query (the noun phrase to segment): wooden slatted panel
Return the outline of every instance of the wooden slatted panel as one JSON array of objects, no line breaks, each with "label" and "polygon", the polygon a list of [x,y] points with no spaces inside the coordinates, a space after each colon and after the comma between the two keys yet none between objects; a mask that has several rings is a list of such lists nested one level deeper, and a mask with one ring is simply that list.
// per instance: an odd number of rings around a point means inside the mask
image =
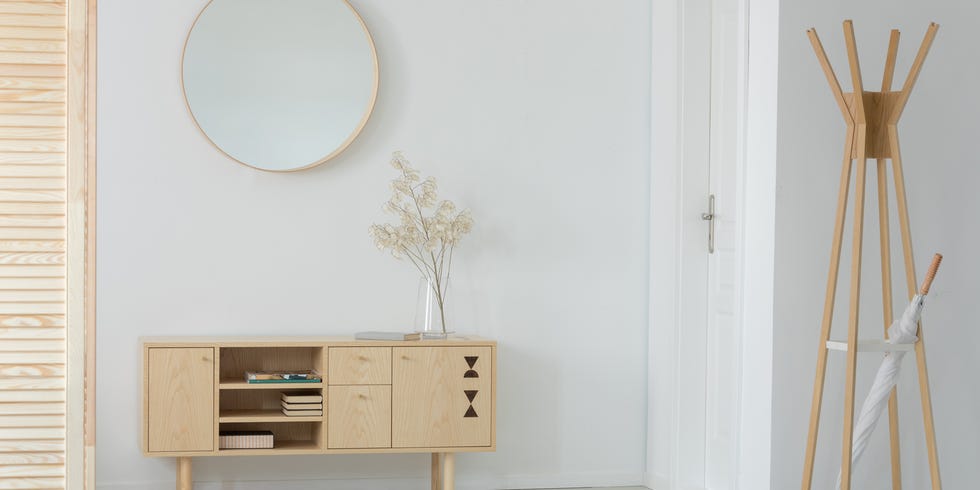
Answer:
[{"label": "wooden slatted panel", "polygon": [[62,1],[0,0],[0,488],[65,488],[66,266],[66,59],[66,4]]}]

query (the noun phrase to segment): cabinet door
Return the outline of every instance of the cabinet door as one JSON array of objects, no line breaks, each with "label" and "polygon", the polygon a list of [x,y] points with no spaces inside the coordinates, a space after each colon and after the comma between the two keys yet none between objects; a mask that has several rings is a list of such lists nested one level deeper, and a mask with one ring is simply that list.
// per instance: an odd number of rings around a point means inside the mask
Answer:
[{"label": "cabinet door", "polygon": [[391,387],[384,385],[361,386],[349,385],[347,386],[330,386],[328,394],[328,447],[332,449],[391,448]]},{"label": "cabinet door", "polygon": [[149,452],[191,452],[212,451],[214,442],[214,348],[149,348],[148,352],[146,385],[147,447]]},{"label": "cabinet door", "polygon": [[393,350],[392,421],[392,447],[405,448],[475,447],[492,445],[493,396],[492,389],[492,359],[490,347],[398,347]]}]

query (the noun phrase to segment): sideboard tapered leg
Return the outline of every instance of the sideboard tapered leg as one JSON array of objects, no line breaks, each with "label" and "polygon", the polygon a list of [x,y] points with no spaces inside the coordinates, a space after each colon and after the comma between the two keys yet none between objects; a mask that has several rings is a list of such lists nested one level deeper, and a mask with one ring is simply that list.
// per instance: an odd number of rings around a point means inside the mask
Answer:
[{"label": "sideboard tapered leg", "polygon": [[455,453],[444,453],[442,462],[443,470],[443,486],[442,490],[455,490],[454,478],[455,476]]},{"label": "sideboard tapered leg", "polygon": [[431,490],[442,490],[442,470],[441,466],[440,453],[431,453]]},{"label": "sideboard tapered leg", "polygon": [[192,471],[192,467],[191,458],[187,457],[177,457],[177,475],[176,490],[193,490]]}]

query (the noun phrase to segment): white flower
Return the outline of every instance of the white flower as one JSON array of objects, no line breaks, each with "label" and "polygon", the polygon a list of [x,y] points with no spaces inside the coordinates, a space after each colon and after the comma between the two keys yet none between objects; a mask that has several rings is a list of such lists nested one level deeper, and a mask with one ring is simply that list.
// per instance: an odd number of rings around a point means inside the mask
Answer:
[{"label": "white flower", "polygon": [[445,297],[445,285],[451,271],[452,253],[462,236],[470,232],[473,225],[473,220],[468,210],[458,211],[454,203],[447,200],[439,201],[437,180],[432,176],[422,180],[420,174],[400,152],[394,152],[390,163],[400,174],[391,183],[392,196],[383,206],[384,210],[398,218],[398,224],[375,224],[370,227],[369,232],[380,251],[388,250],[395,259],[407,258],[419,271],[422,275],[433,283],[441,313]]}]

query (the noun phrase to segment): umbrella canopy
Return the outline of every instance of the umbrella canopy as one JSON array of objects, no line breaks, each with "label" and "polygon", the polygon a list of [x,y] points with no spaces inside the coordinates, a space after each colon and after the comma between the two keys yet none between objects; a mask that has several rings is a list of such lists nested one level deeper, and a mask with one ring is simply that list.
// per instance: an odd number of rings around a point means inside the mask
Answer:
[{"label": "umbrella canopy", "polygon": [[[858,420],[855,426],[852,444],[852,466],[856,464],[867,448],[870,437],[886,407],[891,393],[897,383],[902,361],[905,355],[905,351],[892,351],[886,353],[883,362],[879,368],[869,393],[862,406]],[[919,293],[915,295],[899,319],[889,326],[887,343],[892,344],[912,344],[918,341],[917,332],[924,304],[924,299],[928,292],[943,256],[936,253]],[[839,472],[836,487],[839,490],[841,486],[841,474]]]}]

